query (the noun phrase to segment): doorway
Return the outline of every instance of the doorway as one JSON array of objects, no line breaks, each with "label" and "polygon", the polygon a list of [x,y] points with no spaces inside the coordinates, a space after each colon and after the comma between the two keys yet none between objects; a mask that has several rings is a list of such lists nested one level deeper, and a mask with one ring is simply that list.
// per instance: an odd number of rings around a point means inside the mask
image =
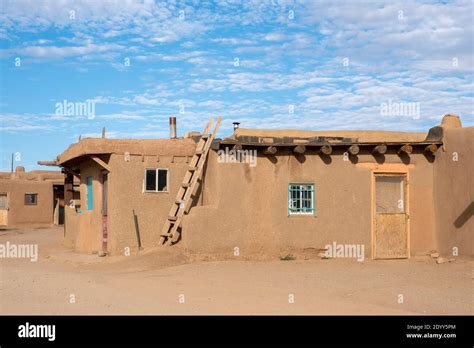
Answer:
[{"label": "doorway", "polygon": [[53,194],[54,224],[57,225],[63,225],[64,223],[64,213],[65,215],[64,208],[65,203],[64,200],[64,185],[62,184],[60,185],[53,185]]},{"label": "doorway", "polygon": [[374,233],[373,240],[373,251],[374,259],[396,259],[409,257],[408,214],[407,197],[408,190],[406,174],[387,173],[387,174],[380,173],[375,175]]},{"label": "doorway", "polygon": [[102,252],[104,255],[107,253],[108,235],[108,172],[104,171],[102,174],[102,178],[101,182],[102,186],[102,202],[101,206],[102,224]]},{"label": "doorway", "polygon": [[8,199],[7,193],[0,193],[0,226],[7,226],[8,224],[8,204],[7,197]]}]

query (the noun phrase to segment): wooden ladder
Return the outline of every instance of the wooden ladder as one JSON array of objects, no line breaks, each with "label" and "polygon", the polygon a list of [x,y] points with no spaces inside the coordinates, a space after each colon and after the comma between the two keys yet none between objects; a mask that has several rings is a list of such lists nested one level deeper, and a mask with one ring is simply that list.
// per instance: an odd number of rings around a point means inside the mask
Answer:
[{"label": "wooden ladder", "polygon": [[222,119],[220,115],[212,133],[209,133],[214,122],[214,118],[211,118],[207,125],[196,146],[196,149],[182,183],[178,191],[176,199],[173,203],[167,218],[163,226],[160,236],[160,245],[166,244],[171,245],[175,243],[179,240],[180,234],[178,230],[181,226],[183,215],[188,213],[193,200],[193,196],[197,190],[211,144],[216,135]]}]

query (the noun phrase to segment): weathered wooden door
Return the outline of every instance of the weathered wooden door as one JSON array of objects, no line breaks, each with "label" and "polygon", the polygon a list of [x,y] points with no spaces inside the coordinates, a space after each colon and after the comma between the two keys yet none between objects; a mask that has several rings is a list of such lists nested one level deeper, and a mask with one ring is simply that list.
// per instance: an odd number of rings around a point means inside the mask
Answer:
[{"label": "weathered wooden door", "polygon": [[408,248],[408,237],[407,228],[408,220],[406,200],[407,194],[407,184],[406,175],[388,174],[376,174],[375,179],[375,223],[374,246],[374,259],[384,259],[407,258],[409,253]]},{"label": "weathered wooden door", "polygon": [[107,253],[108,233],[108,174],[107,172],[103,172],[102,177],[102,206],[101,210],[102,218],[102,249],[103,253]]},{"label": "weathered wooden door", "polygon": [[8,209],[7,194],[5,193],[0,193],[0,226],[4,226],[8,225]]}]

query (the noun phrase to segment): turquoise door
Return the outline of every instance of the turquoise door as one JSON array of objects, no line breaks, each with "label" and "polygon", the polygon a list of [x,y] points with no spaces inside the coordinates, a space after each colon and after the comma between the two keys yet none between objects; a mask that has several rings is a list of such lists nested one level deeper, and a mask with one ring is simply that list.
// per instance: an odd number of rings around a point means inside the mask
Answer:
[{"label": "turquoise door", "polygon": [[87,178],[87,210],[93,210],[93,192],[92,181],[92,177],[90,176],[88,177]]}]

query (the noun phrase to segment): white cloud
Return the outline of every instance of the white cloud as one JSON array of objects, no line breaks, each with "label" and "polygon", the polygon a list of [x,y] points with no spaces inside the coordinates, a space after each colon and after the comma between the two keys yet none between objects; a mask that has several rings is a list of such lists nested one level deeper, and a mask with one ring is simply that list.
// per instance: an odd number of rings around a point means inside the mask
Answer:
[{"label": "white cloud", "polygon": [[285,35],[281,33],[276,33],[270,33],[263,36],[263,40],[268,41],[282,41],[286,39],[287,38],[286,35]]},{"label": "white cloud", "polygon": [[118,113],[116,114],[112,114],[98,115],[97,117],[102,119],[111,120],[118,120],[131,121],[144,120],[145,118],[144,116],[133,114],[122,113]]},{"label": "white cloud", "polygon": [[10,113],[6,114],[0,114],[0,129],[2,132],[11,133],[27,132],[36,131],[53,131],[56,127],[46,123],[43,123],[46,119],[39,116],[30,114],[13,114]]},{"label": "white cloud", "polygon": [[86,55],[90,53],[98,53],[113,50],[115,51],[123,48],[124,47],[116,44],[99,45],[93,44],[89,44],[85,46],[64,46],[60,47],[56,46],[31,46],[20,49],[15,50],[10,54],[23,55],[41,58],[61,58],[73,56]]},{"label": "white cloud", "polygon": [[224,44],[229,45],[253,45],[257,43],[257,41],[253,40],[244,39],[238,38],[216,38],[218,39],[213,39],[211,40],[212,42]]}]

